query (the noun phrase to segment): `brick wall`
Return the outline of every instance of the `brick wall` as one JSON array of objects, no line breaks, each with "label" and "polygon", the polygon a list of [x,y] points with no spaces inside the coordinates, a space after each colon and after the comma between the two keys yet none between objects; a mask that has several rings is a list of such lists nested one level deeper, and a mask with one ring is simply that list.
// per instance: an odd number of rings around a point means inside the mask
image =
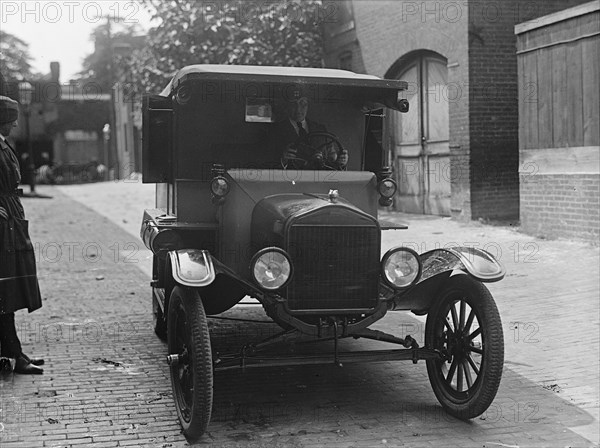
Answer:
[{"label": "brick wall", "polygon": [[328,66],[337,67],[340,54],[345,51],[353,51],[354,70],[383,77],[393,76],[403,58],[412,52],[426,50],[436,52],[448,60],[448,83],[461,94],[449,104],[449,114],[451,163],[451,215],[460,219],[487,219],[518,220],[519,214],[518,86],[515,25],[587,1],[585,0],[504,1],[490,0],[470,0],[466,2],[440,1],[389,1],[353,0],[354,27],[346,33],[328,41],[326,60]]},{"label": "brick wall", "polygon": [[518,220],[519,216],[519,198],[518,83],[516,48],[515,24],[532,19],[585,2],[580,0],[547,0],[538,2],[480,0],[469,2],[469,106],[470,154],[473,170],[471,178],[471,218]]},{"label": "brick wall", "polygon": [[598,244],[600,224],[600,211],[598,206],[600,185],[600,175],[596,174],[558,174],[549,175],[523,176],[521,184],[521,226],[524,231],[533,235],[551,238],[562,237],[573,239],[582,239]]},{"label": "brick wall", "polygon": [[[326,64],[331,67],[337,67],[340,54],[347,51],[353,51],[354,71],[372,74],[382,77],[395,77],[402,64],[402,58],[413,52],[424,51],[432,51],[448,59],[448,81],[459,94],[449,105],[449,123],[451,156],[451,183],[452,189],[451,208],[463,211],[463,204],[469,204],[470,200],[469,148],[468,77],[467,33],[468,19],[467,9],[459,2],[445,1],[427,2],[354,0],[353,4],[354,28],[343,35],[339,35],[328,41],[326,53]],[[470,210],[468,206],[465,213],[470,217]]]},{"label": "brick wall", "polygon": [[471,208],[472,218],[501,219],[518,219],[519,214],[518,143],[517,63],[515,53],[514,21],[513,2],[497,2],[489,0],[482,2],[469,2],[469,93],[470,151],[472,172],[471,181]]}]

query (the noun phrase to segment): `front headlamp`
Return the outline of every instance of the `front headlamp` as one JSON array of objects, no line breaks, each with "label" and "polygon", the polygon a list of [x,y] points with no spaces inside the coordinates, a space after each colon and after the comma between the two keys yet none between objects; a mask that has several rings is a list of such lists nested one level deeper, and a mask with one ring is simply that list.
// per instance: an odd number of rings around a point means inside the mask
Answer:
[{"label": "front headlamp", "polygon": [[255,254],[251,261],[251,274],[257,285],[263,289],[270,291],[274,291],[283,287],[288,283],[292,276],[292,265],[289,257],[287,253],[281,249],[276,247],[269,247],[261,250]]},{"label": "front headlamp", "polygon": [[414,250],[404,247],[392,248],[383,256],[381,264],[383,278],[388,285],[395,289],[404,289],[409,287],[416,283],[420,277],[422,269],[422,264],[419,256]]},{"label": "front headlamp", "polygon": [[381,196],[387,199],[392,198],[395,194],[397,190],[397,184],[393,179],[389,178],[385,178],[378,183],[378,191]]},{"label": "front headlamp", "polygon": [[190,87],[188,85],[184,85],[179,87],[175,95],[175,99],[179,105],[183,105],[187,104],[190,100],[192,96],[192,92]]},{"label": "front headlamp", "polygon": [[219,198],[223,198],[228,194],[230,190],[230,186],[228,181],[225,177],[221,176],[215,176],[211,181],[210,187],[213,195]]}]

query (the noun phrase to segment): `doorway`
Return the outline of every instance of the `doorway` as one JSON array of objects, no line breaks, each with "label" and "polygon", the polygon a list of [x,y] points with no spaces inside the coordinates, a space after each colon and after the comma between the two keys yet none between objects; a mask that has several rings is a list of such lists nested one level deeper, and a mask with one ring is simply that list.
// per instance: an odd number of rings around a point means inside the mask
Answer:
[{"label": "doorway", "polygon": [[393,111],[389,113],[386,126],[399,189],[394,207],[399,211],[410,213],[450,216],[450,197],[451,193],[449,135],[449,106],[447,86],[447,60],[439,55],[429,52],[409,58],[405,64],[401,59],[401,67],[391,77],[408,82],[409,88],[402,96],[410,101],[410,111],[405,114]]}]

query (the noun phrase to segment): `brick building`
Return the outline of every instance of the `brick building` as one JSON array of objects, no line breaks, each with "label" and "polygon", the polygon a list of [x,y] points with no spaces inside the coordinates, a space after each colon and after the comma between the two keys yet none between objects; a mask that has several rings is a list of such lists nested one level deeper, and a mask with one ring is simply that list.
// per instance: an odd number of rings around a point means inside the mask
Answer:
[{"label": "brick building", "polygon": [[542,17],[538,20],[516,25],[520,94],[519,102],[520,191],[521,227],[528,233],[553,237],[583,238],[598,243],[600,219],[600,2],[594,1]]},{"label": "brick building", "polygon": [[454,1],[389,1],[349,0],[336,2],[335,20],[327,24],[326,65],[389,78],[408,80],[410,86],[406,94],[411,103],[411,113],[402,115],[393,112],[388,114],[382,141],[394,166],[400,189],[395,202],[396,209],[406,212],[445,215],[466,219],[519,220],[519,157],[518,82],[515,25],[586,1],[580,0],[546,0],[542,2],[476,0]]},{"label": "brick building", "polygon": [[[17,152],[21,155],[31,149],[33,164],[38,168],[43,164],[50,162],[54,165],[61,181],[66,183],[92,180],[91,176],[83,172],[87,168],[102,163],[108,164],[102,131],[104,124],[109,122],[110,95],[102,92],[96,83],[83,80],[69,83],[60,83],[60,66],[58,62],[51,62],[50,73],[31,82],[32,92],[30,105],[21,107],[20,125],[11,136],[14,141]],[[20,96],[19,82],[4,82],[2,88],[11,97],[18,100]],[[29,123],[29,140],[26,130]]]}]

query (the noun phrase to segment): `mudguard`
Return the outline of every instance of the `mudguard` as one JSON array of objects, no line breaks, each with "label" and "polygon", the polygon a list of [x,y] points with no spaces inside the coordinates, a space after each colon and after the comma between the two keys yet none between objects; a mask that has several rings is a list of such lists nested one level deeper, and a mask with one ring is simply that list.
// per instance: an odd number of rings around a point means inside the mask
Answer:
[{"label": "mudguard", "polygon": [[168,254],[172,270],[172,275],[175,281],[182,285],[192,287],[204,287],[209,285],[214,281],[216,276],[212,258],[207,250],[191,249],[172,250]]},{"label": "mudguard", "polygon": [[454,247],[452,248],[436,249],[420,255],[423,268],[421,276],[418,282],[408,290],[396,293],[392,299],[391,310],[411,310],[417,314],[423,314],[427,312],[439,289],[450,275],[470,275],[477,280],[483,282],[495,282],[501,280],[505,274],[505,270],[501,263],[494,258],[491,254],[483,250],[470,247]]},{"label": "mudguard", "polygon": [[425,253],[420,256],[423,266],[421,281],[425,280],[443,271],[460,269],[467,272],[476,279],[483,282],[495,282],[501,280],[505,274],[505,270],[501,263],[496,260],[491,254],[483,250],[470,247],[454,247],[446,249],[436,249]]}]

